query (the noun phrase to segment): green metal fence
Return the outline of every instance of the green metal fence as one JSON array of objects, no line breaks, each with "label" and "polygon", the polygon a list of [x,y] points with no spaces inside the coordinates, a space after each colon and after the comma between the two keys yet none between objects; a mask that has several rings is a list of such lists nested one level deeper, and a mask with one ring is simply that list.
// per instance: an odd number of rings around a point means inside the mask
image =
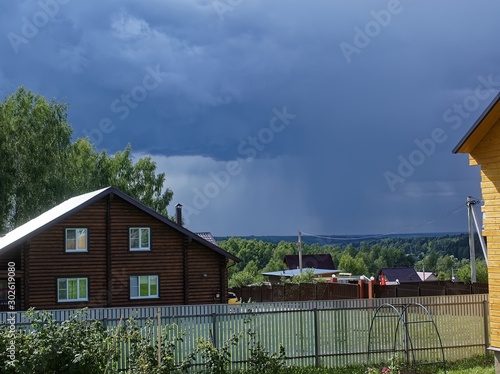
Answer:
[{"label": "green metal fence", "polygon": [[[195,351],[198,338],[210,339],[214,345],[220,347],[234,334],[251,330],[265,349],[271,352],[278,352],[280,344],[285,347],[288,365],[303,366],[336,367],[366,363],[368,352],[368,335],[371,323],[377,307],[387,303],[397,304],[420,303],[428,309],[434,320],[442,340],[446,360],[455,360],[485,353],[489,346],[487,310],[488,294],[418,297],[383,299],[340,300],[268,303],[252,303],[237,305],[216,304],[212,305],[90,309],[87,318],[103,320],[110,328],[116,328],[121,318],[133,317],[140,324],[152,318],[152,325],[142,333],[156,340],[158,322],[163,326],[171,325],[177,331],[185,332],[183,343],[179,342],[176,353],[178,359]],[[232,368],[244,368],[249,357],[248,347],[249,336],[244,334],[238,345],[231,348]],[[379,322],[373,337],[381,344],[392,343],[396,323],[394,319],[386,319]],[[430,358],[438,348],[434,340],[425,338],[429,333],[426,328],[417,328],[411,333],[420,341],[419,350],[428,352]],[[75,310],[56,310],[51,312],[58,322],[68,318]],[[17,312],[16,323],[17,328],[30,328],[23,312]],[[126,371],[128,347],[123,346],[122,359],[115,365]],[[369,356],[374,363],[387,360],[387,354],[378,353]],[[0,323],[6,323],[7,313],[0,313]]]}]

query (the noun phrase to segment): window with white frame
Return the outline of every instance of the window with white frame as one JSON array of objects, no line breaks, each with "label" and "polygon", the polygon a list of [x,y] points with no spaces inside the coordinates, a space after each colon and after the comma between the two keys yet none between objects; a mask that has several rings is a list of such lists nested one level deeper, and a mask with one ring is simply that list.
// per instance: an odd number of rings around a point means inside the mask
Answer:
[{"label": "window with white frame", "polygon": [[131,251],[146,251],[150,250],[150,228],[142,227],[135,227],[129,229],[129,243]]},{"label": "window with white frame", "polygon": [[58,286],[58,302],[86,301],[88,301],[88,278],[58,278],[57,282]]},{"label": "window with white frame", "polygon": [[143,275],[139,276],[130,276],[130,299],[147,298],[159,298],[158,287],[158,275]]},{"label": "window with white frame", "polygon": [[88,230],[85,228],[66,228],[66,252],[88,252]]}]

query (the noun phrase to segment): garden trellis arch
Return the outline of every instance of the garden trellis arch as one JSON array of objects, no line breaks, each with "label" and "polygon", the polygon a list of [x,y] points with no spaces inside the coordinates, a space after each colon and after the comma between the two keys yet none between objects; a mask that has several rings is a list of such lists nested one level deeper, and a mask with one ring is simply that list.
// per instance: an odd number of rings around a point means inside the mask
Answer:
[{"label": "garden trellis arch", "polygon": [[[368,338],[367,365],[369,366],[374,355],[378,355],[378,359],[389,354],[395,355],[399,353],[404,353],[406,363],[411,367],[414,373],[417,366],[428,365],[441,365],[446,374],[446,365],[442,341],[436,324],[429,310],[420,303],[394,304],[388,303],[384,303],[376,309],[371,321]],[[422,339],[430,339],[435,338],[436,346],[432,348],[420,349],[418,341]],[[425,352],[428,356],[421,361],[418,359],[418,355]],[[391,328],[392,330],[392,344],[387,345],[387,338],[391,336]]]}]

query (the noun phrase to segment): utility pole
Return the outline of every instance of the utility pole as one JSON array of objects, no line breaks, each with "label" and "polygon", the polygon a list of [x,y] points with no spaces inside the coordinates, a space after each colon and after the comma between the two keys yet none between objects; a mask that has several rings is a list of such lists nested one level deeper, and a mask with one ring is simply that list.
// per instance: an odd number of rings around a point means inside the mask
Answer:
[{"label": "utility pole", "polygon": [[302,243],[301,232],[299,229],[298,234],[298,242],[299,260],[299,271],[301,275],[302,273]]},{"label": "utility pole", "polygon": [[487,249],[486,244],[483,237],[482,232],[482,231],[479,226],[478,220],[476,216],[475,212],[473,208],[473,205],[479,202],[478,200],[473,200],[471,203],[471,210],[473,221],[475,225],[476,230],[481,246],[485,260],[485,261],[488,266]]},{"label": "utility pole", "polygon": [[467,198],[468,216],[469,236],[470,256],[471,278],[471,283],[476,283],[476,271],[475,254],[474,231],[474,219],[472,211],[472,207],[475,203],[471,196],[468,196]]}]

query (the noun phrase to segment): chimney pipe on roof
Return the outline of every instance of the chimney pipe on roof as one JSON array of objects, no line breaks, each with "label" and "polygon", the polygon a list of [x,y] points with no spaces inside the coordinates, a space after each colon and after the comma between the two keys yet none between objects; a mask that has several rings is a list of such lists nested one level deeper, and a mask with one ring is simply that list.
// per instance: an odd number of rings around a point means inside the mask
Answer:
[{"label": "chimney pipe on roof", "polygon": [[175,206],[176,210],[176,223],[181,226],[182,226],[182,205],[179,203]]}]

